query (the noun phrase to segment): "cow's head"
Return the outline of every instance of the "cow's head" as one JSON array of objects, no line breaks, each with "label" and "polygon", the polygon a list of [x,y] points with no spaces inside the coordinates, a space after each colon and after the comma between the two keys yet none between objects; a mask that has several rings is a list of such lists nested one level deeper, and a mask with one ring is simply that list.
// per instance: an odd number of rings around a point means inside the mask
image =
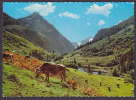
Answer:
[{"label": "cow's head", "polygon": [[36,71],[36,76],[34,77],[40,77],[38,76],[42,74],[42,73],[41,69],[37,68]]}]

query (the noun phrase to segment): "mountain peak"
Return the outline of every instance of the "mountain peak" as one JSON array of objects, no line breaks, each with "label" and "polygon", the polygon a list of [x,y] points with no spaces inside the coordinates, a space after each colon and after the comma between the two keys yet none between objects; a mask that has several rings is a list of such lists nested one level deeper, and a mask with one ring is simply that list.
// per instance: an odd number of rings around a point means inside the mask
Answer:
[{"label": "mountain peak", "polygon": [[30,15],[31,16],[39,16],[41,15],[37,12],[35,12]]},{"label": "mountain peak", "polygon": [[35,12],[30,15],[25,18],[29,18],[34,20],[39,19],[43,19],[43,17],[37,12]]}]

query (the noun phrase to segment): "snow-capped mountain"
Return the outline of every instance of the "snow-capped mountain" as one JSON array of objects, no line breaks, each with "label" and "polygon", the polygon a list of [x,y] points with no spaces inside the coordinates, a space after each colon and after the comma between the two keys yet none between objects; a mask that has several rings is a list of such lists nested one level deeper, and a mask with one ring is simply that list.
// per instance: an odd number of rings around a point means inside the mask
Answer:
[{"label": "snow-capped mountain", "polygon": [[79,42],[74,42],[72,43],[75,48],[76,48],[87,43],[88,42],[92,41],[94,39],[91,37],[87,37],[87,38]]}]

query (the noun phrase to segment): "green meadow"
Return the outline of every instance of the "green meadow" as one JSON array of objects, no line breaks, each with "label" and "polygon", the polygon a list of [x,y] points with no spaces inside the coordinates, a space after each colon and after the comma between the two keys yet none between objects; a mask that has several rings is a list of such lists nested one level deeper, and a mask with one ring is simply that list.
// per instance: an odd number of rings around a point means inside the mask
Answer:
[{"label": "green meadow", "polygon": [[[28,70],[15,68],[10,65],[8,64],[10,63],[3,63],[3,88],[3,95],[4,97],[13,96],[19,96],[27,97],[38,96],[42,97],[61,96],[77,96],[79,97],[90,96],[83,93],[84,88],[90,88],[91,90],[91,95],[94,96],[108,96],[110,97],[115,96],[119,97],[126,96],[134,96],[134,92],[130,89],[134,89],[134,85],[131,83],[123,83],[125,82],[124,78],[114,77],[113,76],[97,75],[90,74],[83,72],[70,68],[68,68],[70,72],[66,71],[67,78],[71,78],[72,80],[77,81],[79,85],[78,88],[74,89],[71,87],[65,82],[60,83],[60,79],[57,75],[57,77],[50,77],[50,83],[45,82],[45,77],[46,76],[42,75],[38,78],[35,78],[35,74],[32,72]],[[117,87],[117,83],[121,84],[120,85],[119,88]],[[86,78],[88,80],[88,84],[86,83],[85,82]],[[108,86],[110,86],[110,89],[111,91],[108,90]],[[101,87],[100,85],[100,81],[102,82]]]}]

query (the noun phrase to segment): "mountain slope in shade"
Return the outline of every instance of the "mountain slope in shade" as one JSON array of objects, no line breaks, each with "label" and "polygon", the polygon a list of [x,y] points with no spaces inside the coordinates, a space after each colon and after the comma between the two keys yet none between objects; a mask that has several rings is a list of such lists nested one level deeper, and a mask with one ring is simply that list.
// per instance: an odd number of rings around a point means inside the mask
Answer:
[{"label": "mountain slope in shade", "polygon": [[95,36],[93,40],[96,41],[100,40],[106,37],[108,37],[115,34],[120,31],[124,29],[130,25],[134,25],[134,16],[131,16],[131,17],[126,20],[125,20],[114,26],[110,28],[107,28],[99,30],[97,34]]},{"label": "mountain slope in shade", "polygon": [[75,48],[79,47],[86,44],[88,42],[92,41],[94,39],[91,37],[87,37],[87,38],[79,42],[74,42],[72,43]]},{"label": "mountain slope in shade", "polygon": [[18,19],[18,21],[21,25],[25,27],[33,30],[37,32],[43,37],[46,42],[47,46],[46,44],[48,50],[49,50],[61,53],[66,53],[71,52],[75,49],[74,48],[71,42],[67,40],[64,36],[59,33],[54,26],[49,23],[41,16],[37,13],[35,13],[31,14],[31,15],[24,18]]},{"label": "mountain slope in shade", "polygon": [[24,27],[20,25],[18,21],[15,19],[11,17],[5,13],[3,13],[3,26],[5,27],[3,27],[5,31],[7,31],[11,33],[24,38],[35,44],[35,45],[44,48],[42,49],[46,49],[46,45],[45,40],[41,37],[43,36],[40,36],[37,32]]},{"label": "mountain slope in shade", "polygon": [[3,26],[12,25],[19,25],[19,24],[16,19],[15,19],[11,17],[5,13],[3,13]]}]

